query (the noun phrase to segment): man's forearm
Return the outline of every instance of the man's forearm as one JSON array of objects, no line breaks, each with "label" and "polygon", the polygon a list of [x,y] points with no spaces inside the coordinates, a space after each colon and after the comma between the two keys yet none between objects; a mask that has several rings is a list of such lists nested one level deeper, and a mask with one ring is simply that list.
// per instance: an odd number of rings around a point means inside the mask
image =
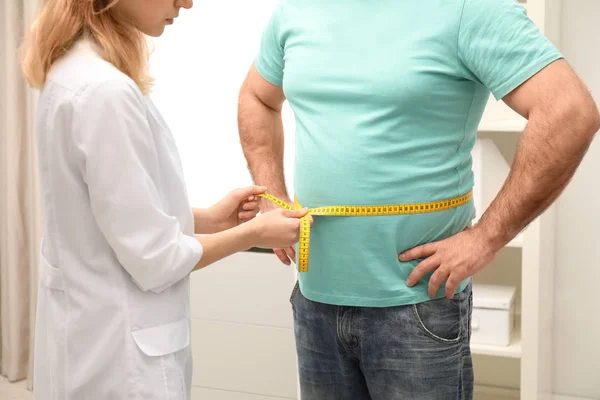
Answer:
[{"label": "man's forearm", "polygon": [[268,187],[268,192],[283,198],[289,198],[285,184],[283,163],[284,151],[284,137],[281,110],[275,110],[262,103],[257,97],[250,93],[242,90],[239,100],[238,113],[238,127],[242,148],[247,161],[250,172],[255,184]]},{"label": "man's forearm", "polygon": [[515,158],[508,178],[496,198],[482,217],[476,227],[497,248],[503,247],[533,220],[541,214],[556,200],[573,176],[589,146],[592,138],[598,127],[598,120],[594,110],[589,115],[581,115],[579,110],[573,110],[551,119],[543,113],[530,116],[529,124],[519,141]]}]

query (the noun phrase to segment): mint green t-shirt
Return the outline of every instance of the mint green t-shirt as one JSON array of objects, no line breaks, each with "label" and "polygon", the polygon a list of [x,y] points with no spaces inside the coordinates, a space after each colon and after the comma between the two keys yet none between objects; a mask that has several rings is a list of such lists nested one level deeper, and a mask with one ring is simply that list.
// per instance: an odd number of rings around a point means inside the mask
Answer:
[{"label": "mint green t-shirt", "polygon": [[[427,202],[459,196],[470,191],[473,185],[471,153],[479,123],[490,93],[500,99],[561,55],[528,17],[523,7],[513,0],[281,0],[265,29],[255,67],[264,79],[283,88],[296,120],[294,192],[303,206],[314,207],[333,205],[370,205]],[[400,262],[397,254],[418,245],[446,238],[463,230],[473,219],[475,212],[473,202],[455,209],[418,215],[367,217],[316,217],[311,233],[309,272],[299,274],[300,289],[308,299],[329,304],[378,307],[410,304],[428,300],[427,289],[429,275],[413,288],[406,287],[405,280],[419,261]],[[442,285],[438,297],[445,293]]]}]

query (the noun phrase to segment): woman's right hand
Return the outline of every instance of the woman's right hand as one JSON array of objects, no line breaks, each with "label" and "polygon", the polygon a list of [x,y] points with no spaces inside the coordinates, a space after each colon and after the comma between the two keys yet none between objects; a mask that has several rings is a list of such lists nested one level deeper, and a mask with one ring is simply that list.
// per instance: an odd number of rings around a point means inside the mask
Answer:
[{"label": "woman's right hand", "polygon": [[254,246],[262,248],[283,248],[295,245],[299,241],[300,233],[300,219],[306,215],[309,210],[306,208],[295,210],[288,210],[280,208],[263,214],[245,224],[252,225],[254,236]]}]

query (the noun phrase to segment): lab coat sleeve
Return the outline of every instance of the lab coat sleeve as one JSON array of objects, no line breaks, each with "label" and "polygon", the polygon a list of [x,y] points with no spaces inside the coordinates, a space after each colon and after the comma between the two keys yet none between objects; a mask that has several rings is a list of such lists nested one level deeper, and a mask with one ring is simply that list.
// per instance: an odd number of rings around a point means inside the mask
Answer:
[{"label": "lab coat sleeve", "polygon": [[74,105],[73,135],[74,149],[79,156],[79,164],[83,178],[87,184],[92,212],[102,233],[112,248],[119,261],[142,290],[159,293],[190,274],[202,255],[202,245],[193,237],[183,234],[177,218],[167,213],[162,205],[159,189],[159,167],[155,144],[148,122],[142,94],[132,82],[124,80],[114,80],[89,88],[79,96],[79,101]]}]

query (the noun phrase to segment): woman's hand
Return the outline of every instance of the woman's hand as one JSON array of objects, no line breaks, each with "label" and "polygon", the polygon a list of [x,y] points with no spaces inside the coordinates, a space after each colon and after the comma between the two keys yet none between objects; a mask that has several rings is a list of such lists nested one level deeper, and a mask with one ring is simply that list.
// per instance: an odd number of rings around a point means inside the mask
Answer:
[{"label": "woman's hand", "polygon": [[300,219],[306,215],[309,209],[305,208],[296,210],[288,210],[280,208],[263,214],[246,225],[252,229],[253,241],[255,247],[264,248],[286,248],[294,245],[299,241],[300,235]]},{"label": "woman's hand", "polygon": [[[281,262],[288,266],[296,262],[296,257],[295,242],[294,245],[286,246],[282,248],[273,248],[274,253],[278,258]],[[260,202],[259,202],[262,214],[266,214],[274,210],[278,210],[281,208],[270,201],[263,198]],[[286,195],[284,196],[278,196],[280,200],[281,200],[291,205],[295,203]],[[312,227],[314,222],[313,218],[310,214],[308,218]]]},{"label": "woman's hand", "polygon": [[[237,227],[214,234],[196,236],[203,249],[203,254],[194,270],[203,268],[219,260],[241,251],[249,250],[253,247],[268,248],[277,248],[288,247],[298,242],[300,235],[301,218],[307,214],[308,209],[294,210],[279,209],[267,213]],[[242,199],[246,197],[240,194]]]},{"label": "woman's hand", "polygon": [[212,227],[211,232],[218,232],[232,228],[244,222],[254,219],[259,211],[259,199],[257,195],[264,193],[267,188],[260,186],[248,186],[250,187],[235,189],[230,192],[221,200],[206,210],[206,213],[208,221],[203,221]]}]

